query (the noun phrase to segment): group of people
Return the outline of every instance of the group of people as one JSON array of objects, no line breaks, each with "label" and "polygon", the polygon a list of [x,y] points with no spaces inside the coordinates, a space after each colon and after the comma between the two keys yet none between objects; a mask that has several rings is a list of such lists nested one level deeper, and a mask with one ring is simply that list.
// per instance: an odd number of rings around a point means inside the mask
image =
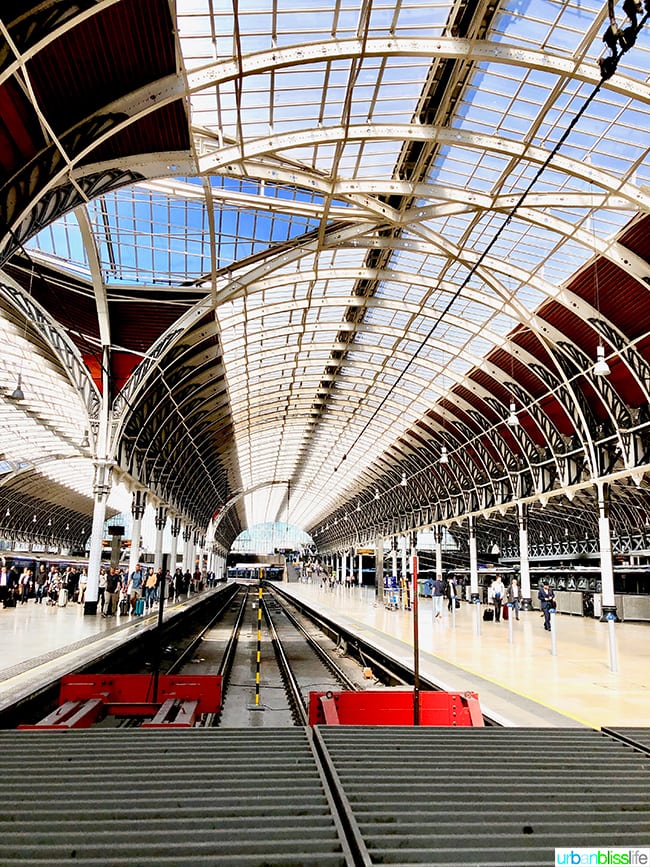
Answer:
[{"label": "group of people", "polygon": [[[98,601],[103,617],[111,617],[118,613],[134,615],[144,613],[158,604],[162,593],[165,599],[175,602],[186,596],[212,586],[216,583],[216,577],[213,572],[208,572],[197,569],[193,572],[188,569],[184,571],[179,567],[171,574],[170,570],[156,569],[138,564],[129,576],[118,567],[112,567],[108,570],[101,569],[99,578]],[[143,599],[143,605],[137,604]]]},{"label": "group of people", "polygon": [[[501,577],[497,576],[492,582],[488,589],[486,601],[494,607],[494,621],[498,623],[501,619],[502,607],[508,603],[511,607],[511,612],[516,620],[520,619],[521,590],[517,578],[513,577],[507,587],[503,583]],[[556,603],[554,591],[549,585],[548,581],[542,581],[538,591],[538,597],[544,620],[544,630],[551,631],[551,623],[550,619],[551,611],[556,610]]]},{"label": "group of people", "polygon": [[[98,582],[98,601],[97,610],[105,617],[130,613],[135,614],[138,600],[144,599],[143,611],[152,608],[160,599],[161,587],[165,587],[165,598],[176,602],[182,597],[216,584],[216,577],[213,572],[183,570],[179,567],[172,573],[138,564],[131,574],[119,567],[101,567]],[[0,566],[0,602],[4,608],[27,604],[32,598],[35,604],[59,605],[72,602],[84,605],[88,578],[86,568],[69,565],[64,568],[56,564],[46,565],[41,563],[35,571],[30,567]]]},{"label": "group of people", "polygon": [[3,564],[0,568],[0,600],[4,608],[27,604],[31,598],[37,604],[44,604],[56,605],[63,594],[67,600],[83,603],[87,582],[87,570],[71,564],[62,569],[56,564],[46,565],[41,563],[35,571],[27,565],[19,569],[14,563],[9,567]]}]

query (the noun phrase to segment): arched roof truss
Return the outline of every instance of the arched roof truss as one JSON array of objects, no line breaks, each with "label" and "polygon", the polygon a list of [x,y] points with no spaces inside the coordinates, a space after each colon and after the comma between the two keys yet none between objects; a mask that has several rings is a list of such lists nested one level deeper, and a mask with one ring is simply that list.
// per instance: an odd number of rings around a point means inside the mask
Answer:
[{"label": "arched roof truss", "polygon": [[[316,534],[317,544],[333,548],[442,521],[462,540],[459,518],[475,514],[482,544],[507,546],[518,500],[527,502],[541,541],[545,516],[592,502],[595,479],[607,479],[620,502],[614,510],[622,539],[644,500],[649,455],[650,343],[650,172],[645,131],[650,125],[646,31],[605,83],[598,67],[607,6],[583,7],[561,0],[552,21],[533,3],[456,2],[430,7],[425,30],[414,6],[398,1],[389,10],[361,2],[337,17],[331,3],[314,4],[300,24],[281,1],[261,10],[214,8],[212,16],[181,0],[105,0],[90,7],[34,3],[1,17],[0,103],[11,122],[0,129],[0,254],[10,307],[46,324],[28,328],[31,342],[56,342],[58,371],[75,397],[93,449],[102,407],[110,414],[108,455],[119,471],[203,532],[209,527],[225,550],[243,527],[280,518]],[[82,459],[91,457],[70,433],[26,405],[17,409]],[[611,372],[604,378],[592,370],[600,346]],[[596,87],[587,112],[573,125],[578,109]],[[570,126],[572,131],[550,161],[551,151]]]}]

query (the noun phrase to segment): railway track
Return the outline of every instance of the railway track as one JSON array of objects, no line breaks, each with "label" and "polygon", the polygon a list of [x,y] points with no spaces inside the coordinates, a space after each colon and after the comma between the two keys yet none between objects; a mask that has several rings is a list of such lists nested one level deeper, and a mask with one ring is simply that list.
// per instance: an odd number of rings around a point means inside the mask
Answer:
[{"label": "railway track", "polygon": [[341,657],[335,643],[325,634],[308,626],[298,613],[291,612],[290,606],[271,591],[265,591],[260,601],[257,586],[243,585],[199,632],[190,638],[162,670],[166,673],[221,674],[223,678],[223,706],[219,717],[206,720],[206,724],[226,727],[305,725],[307,721],[308,699],[310,690],[324,691],[353,690],[364,688],[368,682],[357,662]]}]

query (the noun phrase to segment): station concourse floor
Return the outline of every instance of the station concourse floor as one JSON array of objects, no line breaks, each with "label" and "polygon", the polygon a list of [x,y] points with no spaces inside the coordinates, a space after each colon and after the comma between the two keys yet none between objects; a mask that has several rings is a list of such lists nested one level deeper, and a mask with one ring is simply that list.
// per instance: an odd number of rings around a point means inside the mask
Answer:
[{"label": "station concourse floor", "polygon": [[[598,729],[604,726],[650,726],[650,623],[632,622],[614,624],[617,672],[611,670],[609,623],[571,615],[556,615],[556,656],[552,655],[551,635],[544,630],[541,611],[520,612],[520,621],[513,621],[513,643],[509,642],[509,622],[480,622],[480,632],[477,636],[474,605],[463,601],[453,617],[444,600],[442,617],[434,619],[432,598],[418,598],[419,671],[449,691],[477,690],[483,711],[502,724],[557,726],[583,725]],[[389,652],[413,663],[413,611],[389,610],[377,601],[374,587],[348,588],[337,584],[331,589],[315,581],[283,584],[283,590],[349,626],[351,630],[377,644],[384,645]]]},{"label": "station concourse floor", "polygon": [[[648,726],[650,722],[650,623],[629,622],[614,625],[617,671],[612,672],[608,623],[569,615],[556,616],[556,656],[552,655],[551,635],[544,631],[540,611],[521,612],[521,620],[513,623],[513,643],[509,642],[509,622],[481,622],[478,635],[474,606],[464,602],[452,618],[444,603],[442,616],[434,620],[432,599],[421,596],[418,603],[419,668],[423,677],[429,677],[445,690],[478,692],[484,711],[498,722],[508,725],[551,726]],[[0,611],[0,709],[33,686],[34,682],[46,675],[59,677],[83,663],[84,654],[97,654],[138,631],[151,617],[117,617],[85,616],[81,605],[70,603],[64,608],[30,602]],[[377,601],[374,587],[348,588],[336,584],[333,589],[312,583],[290,581],[279,584],[282,590],[408,664],[413,665],[413,612],[402,610],[389,610]]]}]

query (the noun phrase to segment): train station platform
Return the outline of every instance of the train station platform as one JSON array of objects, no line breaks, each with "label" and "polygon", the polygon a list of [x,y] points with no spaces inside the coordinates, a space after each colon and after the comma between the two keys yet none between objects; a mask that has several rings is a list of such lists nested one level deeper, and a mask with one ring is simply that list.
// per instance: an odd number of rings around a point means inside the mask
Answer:
[{"label": "train station platform", "polygon": [[[420,596],[418,609],[419,663],[420,673],[448,691],[478,691],[483,711],[496,722],[507,725],[568,727],[584,725],[590,727],[646,726],[650,720],[650,624],[625,622],[614,625],[616,671],[612,671],[608,623],[571,615],[556,614],[556,656],[552,652],[552,636],[544,630],[540,611],[520,612],[520,620],[512,622],[512,643],[509,641],[509,622],[480,622],[480,634],[476,629],[475,606],[464,601],[452,617],[444,600],[442,617],[434,618],[432,598]],[[412,665],[414,640],[413,611],[389,610],[376,601],[375,587],[347,588],[337,584],[331,589],[315,581],[282,583],[282,589],[299,601],[318,610],[353,633],[379,647],[389,655]]]},{"label": "train station platform", "polygon": [[[556,617],[556,655],[552,655],[551,636],[543,630],[539,611],[522,612],[520,622],[513,622],[513,642],[509,642],[509,623],[481,622],[478,635],[474,607],[465,601],[452,617],[444,604],[442,617],[434,619],[432,599],[419,597],[420,673],[446,690],[478,692],[484,712],[496,722],[509,726],[588,727],[645,726],[650,718],[650,624],[628,622],[614,625],[617,671],[611,671],[608,623],[564,614]],[[65,608],[30,602],[11,609],[0,609],[0,712],[46,681],[52,681],[91,662],[139,633],[154,627],[158,616],[102,618],[84,616],[82,606],[71,603]],[[322,587],[320,583],[284,582],[278,585],[284,592],[411,667],[413,663],[413,612],[387,609],[376,601],[374,588]],[[166,618],[226,586],[221,584],[216,590],[209,590],[166,608]]]},{"label": "train station platform", "polygon": [[[85,616],[83,606],[70,601],[65,607],[36,602],[31,598],[27,603],[11,608],[0,608],[0,714],[9,707],[65,675],[88,665],[157,625],[158,617],[157,606],[145,615],[120,615],[104,618],[100,615]],[[166,603],[164,613],[165,622],[189,606],[200,603],[208,595],[219,591],[224,585],[182,598],[178,603]]]}]

